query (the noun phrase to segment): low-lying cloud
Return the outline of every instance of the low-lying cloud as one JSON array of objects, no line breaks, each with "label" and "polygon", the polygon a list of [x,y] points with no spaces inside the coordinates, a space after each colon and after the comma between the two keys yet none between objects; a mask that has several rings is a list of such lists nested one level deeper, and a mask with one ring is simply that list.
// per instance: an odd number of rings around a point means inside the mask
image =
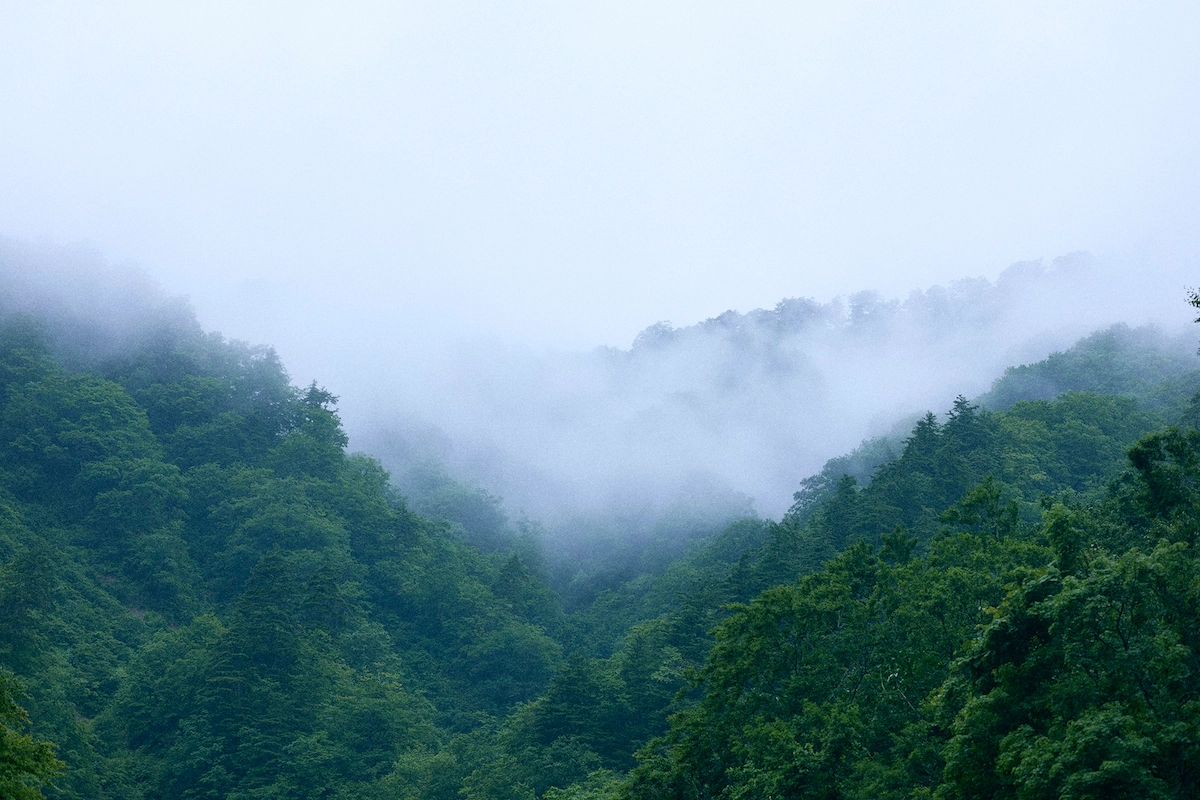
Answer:
[{"label": "low-lying cloud", "polygon": [[1172,329],[1188,321],[1182,286],[1142,280],[1127,266],[1076,254],[1053,261],[1014,264],[995,281],[970,278],[891,300],[869,290],[826,302],[787,298],[771,309],[727,313],[678,329],[665,322],[647,327],[627,349],[542,353],[481,343],[448,355],[425,376],[405,376],[409,390],[398,389],[389,402],[376,398],[374,414],[353,420],[354,444],[380,456],[401,475],[406,465],[428,458],[443,462],[456,474],[504,495],[511,506],[548,521],[553,528],[620,509],[659,515],[684,496],[705,497],[716,514],[732,513],[750,498],[759,514],[776,517],[786,510],[800,481],[868,436],[883,434],[926,410],[945,411],[958,393],[969,397],[984,393],[1007,366],[1038,360],[1100,327],[1117,322],[1140,324],[1155,320]]},{"label": "low-lying cloud", "polygon": [[[1050,263],[1016,263],[993,281],[977,277],[914,292],[901,300],[866,291],[830,300],[784,299],[771,309],[723,313],[694,325],[675,327],[665,321],[649,326],[627,347],[543,351],[486,338],[431,345],[435,332],[418,345],[395,336],[372,315],[346,316],[331,337],[325,364],[311,356],[303,363],[318,374],[292,375],[301,384],[313,377],[339,395],[352,446],[381,458],[403,487],[410,472],[434,464],[454,477],[503,496],[511,518],[523,513],[546,524],[552,538],[567,540],[584,528],[619,537],[650,535],[663,527],[697,529],[752,512],[776,518],[785,511],[801,481],[869,436],[898,432],[924,410],[945,411],[957,395],[978,396],[1009,366],[1036,361],[1107,324],[1156,322],[1173,333],[1190,321],[1182,276],[1128,260],[1098,259],[1076,253]],[[0,242],[0,307],[47,318],[64,335],[88,342],[94,359],[152,340],[168,327],[195,326],[185,302],[164,297],[142,273],[113,267],[89,250]],[[354,342],[354,361],[336,358],[344,342]],[[294,331],[281,321],[280,344]]]}]

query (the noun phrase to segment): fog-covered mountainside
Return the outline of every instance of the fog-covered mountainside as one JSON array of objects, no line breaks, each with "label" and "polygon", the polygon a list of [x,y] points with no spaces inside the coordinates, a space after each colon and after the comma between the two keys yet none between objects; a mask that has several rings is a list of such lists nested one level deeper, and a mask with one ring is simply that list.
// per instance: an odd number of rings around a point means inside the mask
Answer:
[{"label": "fog-covered mountainside", "polygon": [[[1042,361],[1007,368],[989,390],[972,400],[985,409],[1003,411],[1022,401],[1053,400],[1071,391],[1118,396],[1134,401],[1139,408],[1162,414],[1166,421],[1177,422],[1189,413],[1192,396],[1200,389],[1200,364],[1188,335],[1166,336],[1161,330],[1148,326],[1132,329],[1120,324],[1086,336],[1066,350],[1054,352]],[[832,486],[843,474],[853,476],[862,486],[869,483],[880,465],[896,457],[901,451],[910,426],[900,425],[889,434],[868,439],[851,452],[828,461],[820,472],[804,479],[797,501],[816,488]]]},{"label": "fog-covered mountainside", "polygon": [[1155,327],[1130,328],[1123,324],[1090,334],[1068,350],[1053,353],[1038,363],[1010,367],[978,401],[987,408],[1002,410],[1021,400],[1050,400],[1065,392],[1072,391],[1135,397],[1148,406],[1176,414],[1182,411],[1178,404],[1196,389],[1197,361],[1192,338],[1184,333],[1171,338]]},{"label": "fog-covered mountainside", "polygon": [[111,264],[98,253],[84,247],[41,243],[33,244],[0,238],[0,315],[7,318],[19,314],[35,320],[55,354],[73,366],[87,367],[140,350],[166,347],[181,336],[198,337],[203,331],[184,299],[167,297],[140,269]]},{"label": "fog-covered mountainside", "polygon": [[[1151,381],[1155,336],[1122,328],[1098,334],[1049,360],[1009,372],[993,389],[1013,402],[992,412],[959,397],[941,419],[927,413],[861,483],[834,460],[802,487],[782,520],[745,519],[697,542],[666,566],[569,599],[546,582],[536,530],[472,545],[472,526],[508,529],[494,497],[431,473],[426,501],[453,525],[414,515],[372,459],[348,455],[331,393],[293,386],[270,350],[231,344],[188,326],[102,352],[51,320],[5,312],[0,321],[0,788],[13,798],[412,798],[444,800],[761,796],[946,797],[1073,796],[1191,796],[1198,788],[1200,567],[1193,555],[1200,480],[1200,433],[1162,425],[1198,422],[1194,371]],[[1053,399],[1014,399],[1026,374],[1060,376]],[[1117,395],[1073,390],[1070,365],[1083,363],[1089,378],[1133,389]]]},{"label": "fog-covered mountainside", "polygon": [[[1155,293],[1113,265],[1077,253],[1048,265],[1022,262],[1009,268],[995,281],[971,279],[889,300],[869,291],[823,303],[808,299],[783,300],[770,310],[730,313],[681,329],[662,322],[643,331],[629,348],[540,354],[476,342],[473,352],[443,357],[437,370],[401,372],[388,356],[403,346],[379,345],[376,362],[354,361],[373,375],[351,381],[364,395],[343,395],[352,447],[379,458],[416,511],[449,521],[475,544],[492,550],[541,537],[558,585],[584,596],[645,570],[660,570],[691,541],[746,515],[782,516],[801,482],[818,472],[827,460],[862,444],[850,470],[862,482],[926,410],[947,408],[959,393],[994,408],[1013,398],[1051,397],[1062,388],[1129,392],[1136,383],[1191,369],[1193,343],[1178,327],[1188,316],[1178,295],[1164,311]],[[202,335],[185,302],[166,297],[135,269],[119,267],[84,249],[0,241],[0,308],[37,315],[65,363],[87,365],[136,348]],[[1159,328],[1141,328],[1108,355],[1091,347],[1087,359],[1122,357],[1138,367],[1121,385],[1100,386],[1094,375],[1127,375],[1127,365],[1055,362],[983,394],[1004,369],[1067,349],[1080,337],[1117,319],[1144,320],[1150,310]]]},{"label": "fog-covered mountainside", "polygon": [[[426,507],[452,523],[415,516],[373,459],[350,455],[329,391],[293,386],[271,350],[226,342],[189,324],[163,326],[151,337],[76,337],[70,314],[43,317],[0,312],[0,788],[7,798],[623,799],[725,796],[844,796],[848,798],[1062,796],[1192,796],[1199,787],[1200,692],[1200,568],[1194,554],[1200,446],[1196,423],[1198,372],[1166,372],[1154,332],[1114,328],[995,381],[996,411],[958,397],[942,417],[926,413],[903,439],[871,442],[800,484],[790,511],[777,522],[748,517],[696,542],[666,565],[575,596],[553,588],[532,522],[514,533],[494,496],[427,472]],[[863,482],[846,469],[866,453],[875,461]],[[1122,388],[1121,394],[1080,391],[1076,379]]]},{"label": "fog-covered mountainside", "polygon": [[[305,799],[528,800],[753,797],[937,798],[1194,797],[1200,787],[1200,562],[1194,553],[1200,522],[1200,374],[1173,339],[1148,328],[1109,327],[1045,359],[1006,370],[977,402],[962,394],[893,435],[868,441],[792,485],[780,518],[744,517],[714,531],[629,552],[597,546],[582,576],[567,573],[535,520],[508,517],[498,497],[426,464],[409,477],[421,494],[411,506],[372,457],[349,454],[334,395],[316,383],[295,386],[273,351],[206,334],[185,309],[135,281],[95,301],[0,293],[0,797]],[[82,270],[73,289],[102,288],[112,273]]]},{"label": "fog-covered mountainside", "polygon": [[[713,512],[726,513],[751,497],[758,512],[771,516],[783,512],[792,486],[831,456],[930,407],[945,407],[956,394],[980,395],[1006,367],[1042,358],[1101,325],[1122,321],[1106,303],[1092,308],[1086,284],[1098,278],[1098,267],[1082,255],[1052,264],[1015,264],[995,281],[967,280],[893,300],[868,292],[823,303],[805,299],[782,300],[774,309],[724,314],[683,329],[662,322],[643,331],[629,349],[542,356],[487,348],[448,365],[442,378],[430,382],[440,402],[386,407],[397,414],[352,429],[355,442],[379,455],[400,475],[412,460],[435,458],[447,463],[455,474],[488,487],[535,516],[554,522],[618,505],[644,507],[652,515],[681,495],[724,496]],[[1181,306],[1170,330],[1186,319]],[[1168,348],[1186,354],[1187,343]]]},{"label": "fog-covered mountainside", "polygon": [[[867,292],[828,301],[783,299],[774,308],[724,314],[681,329],[662,323],[646,328],[628,348],[542,354],[479,344],[473,352],[446,358],[439,372],[398,379],[373,418],[357,413],[349,427],[353,444],[378,456],[415,500],[422,496],[431,469],[503,497],[511,517],[526,514],[543,522],[553,543],[569,549],[581,530],[611,550],[636,549],[650,540],[708,533],[749,511],[776,518],[787,510],[796,486],[830,459],[877,435],[904,437],[911,423],[929,409],[946,409],[957,395],[980,397],[1009,366],[1039,361],[1100,327],[1146,321],[1148,305],[1131,276],[1082,254],[1049,264],[1022,263],[1005,270],[996,281],[972,279],[914,292],[902,301]],[[1154,306],[1159,330],[1138,333],[1158,355],[1143,368],[1173,372],[1189,368],[1194,343],[1178,329],[1188,321],[1181,286],[1168,307]],[[1027,377],[1019,396],[1052,396],[1053,381],[1033,387]],[[1124,391],[1077,381],[1074,389]],[[566,558],[585,562],[591,554],[572,551]]]}]

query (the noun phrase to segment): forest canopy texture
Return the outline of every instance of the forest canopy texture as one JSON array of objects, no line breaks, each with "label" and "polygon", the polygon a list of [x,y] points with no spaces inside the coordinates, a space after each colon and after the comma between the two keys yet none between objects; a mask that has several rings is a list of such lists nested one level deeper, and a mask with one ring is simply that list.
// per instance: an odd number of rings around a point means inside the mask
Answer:
[{"label": "forest canopy texture", "polygon": [[905,439],[868,441],[797,487],[793,507],[779,522],[749,518],[693,543],[670,564],[623,571],[564,611],[563,584],[532,529],[512,530],[489,494],[441,480],[435,519],[416,515],[372,458],[348,454],[333,395],[317,384],[294,387],[272,351],[224,341],[178,315],[112,348],[59,321],[8,313],[0,326],[0,796],[16,798],[769,798],[1190,798],[1200,794],[1200,408],[1200,372],[1164,356],[1153,332],[1111,328],[1039,364],[1008,371],[987,396],[920,418]]}]

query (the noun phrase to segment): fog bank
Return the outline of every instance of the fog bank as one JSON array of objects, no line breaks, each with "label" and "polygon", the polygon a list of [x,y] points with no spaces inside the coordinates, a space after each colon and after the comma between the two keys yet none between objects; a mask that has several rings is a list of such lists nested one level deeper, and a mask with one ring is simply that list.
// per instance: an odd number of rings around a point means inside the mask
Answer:
[{"label": "fog bank", "polygon": [[386,383],[356,396],[372,399],[370,409],[355,407],[348,419],[354,445],[378,456],[401,477],[407,465],[431,459],[442,462],[456,475],[505,496],[509,504],[560,529],[616,511],[651,518],[678,505],[681,497],[702,498],[716,515],[732,514],[750,498],[759,514],[778,518],[803,479],[819,470],[825,461],[928,410],[944,412],[959,393],[972,398],[986,391],[1006,367],[1038,360],[1111,323],[1156,324],[1173,331],[1190,321],[1181,277],[1161,270],[1142,270],[1126,261],[1073,254],[1052,261],[1013,264],[995,280],[965,279],[890,299],[870,290],[822,302],[802,298],[781,300],[773,309],[723,313],[681,329],[664,322],[646,328],[627,348],[545,352],[481,341],[446,353],[423,374],[376,375]]},{"label": "fog bank", "polygon": [[[621,539],[699,531],[751,512],[778,518],[803,480],[868,437],[896,431],[925,410],[945,411],[956,395],[979,396],[1010,366],[1035,361],[1110,323],[1156,324],[1174,335],[1190,323],[1192,311],[1185,303],[1185,270],[1155,262],[1074,254],[1052,261],[1013,264],[995,280],[974,277],[892,298],[870,290],[825,300],[785,298],[769,309],[724,312],[692,325],[651,324],[624,348],[538,349],[492,338],[456,339],[434,329],[412,340],[370,309],[387,307],[387,298],[374,296],[361,313],[329,319],[335,308],[313,308],[311,318],[326,321],[309,331],[324,347],[297,353],[296,327],[307,319],[301,307],[276,327],[293,380],[300,385],[315,379],[338,395],[352,447],[380,458],[403,488],[419,489],[412,478],[430,466],[503,497],[510,519],[539,519],[560,544],[581,532]],[[0,312],[30,314],[45,320],[55,339],[80,343],[65,355],[92,363],[200,327],[185,300],[169,298],[136,267],[112,265],[92,249],[0,240]],[[1190,354],[1193,333],[1185,331],[1177,349]]]}]

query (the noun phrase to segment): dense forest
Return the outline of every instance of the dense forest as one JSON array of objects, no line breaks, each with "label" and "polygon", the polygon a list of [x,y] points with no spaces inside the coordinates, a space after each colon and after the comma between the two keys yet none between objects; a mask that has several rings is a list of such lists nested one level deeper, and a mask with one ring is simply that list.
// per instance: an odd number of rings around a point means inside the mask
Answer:
[{"label": "dense forest", "polygon": [[6,314],[0,327],[0,796],[16,798],[548,798],[1188,798],[1200,793],[1200,405],[1200,369],[1163,354],[1152,331],[1109,328],[1040,363],[1010,369],[987,395],[920,418],[904,438],[869,441],[797,486],[790,511],[777,521],[748,517],[690,543],[680,555],[614,567],[580,589],[530,522],[510,526],[496,497],[432,471],[412,507],[374,459],[348,451],[334,395],[317,384],[294,387],[273,351],[222,340],[179,313],[117,346],[92,331],[27,314]]}]

